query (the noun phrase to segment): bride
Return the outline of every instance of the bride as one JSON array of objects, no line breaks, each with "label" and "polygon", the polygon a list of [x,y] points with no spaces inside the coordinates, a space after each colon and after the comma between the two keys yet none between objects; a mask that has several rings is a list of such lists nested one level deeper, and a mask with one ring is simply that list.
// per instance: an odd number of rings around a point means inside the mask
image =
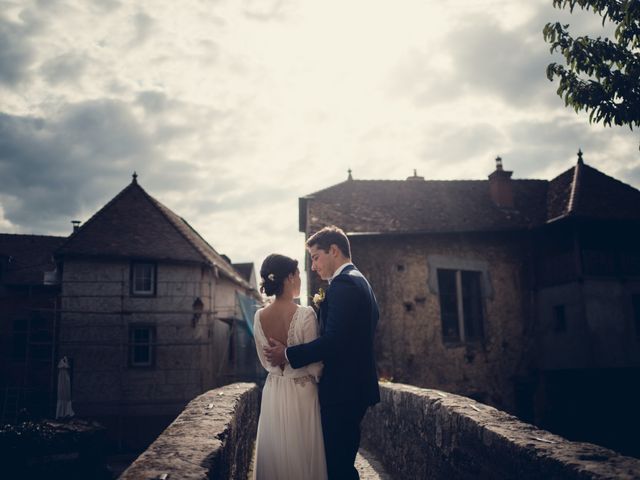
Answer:
[{"label": "bride", "polygon": [[310,307],[302,307],[293,302],[299,296],[301,281],[297,261],[283,255],[271,254],[264,260],[260,272],[262,279],[262,291],[268,296],[276,296],[268,306],[257,311],[254,320],[254,332],[257,351],[261,364],[268,372],[263,392],[257,435],[253,477],[258,480],[318,479],[325,480],[327,476],[317,385],[322,369],[322,363],[315,363],[295,370],[288,364],[272,367],[264,355],[263,347],[269,345],[269,339],[275,339],[288,346],[310,342],[319,336],[315,311]]}]

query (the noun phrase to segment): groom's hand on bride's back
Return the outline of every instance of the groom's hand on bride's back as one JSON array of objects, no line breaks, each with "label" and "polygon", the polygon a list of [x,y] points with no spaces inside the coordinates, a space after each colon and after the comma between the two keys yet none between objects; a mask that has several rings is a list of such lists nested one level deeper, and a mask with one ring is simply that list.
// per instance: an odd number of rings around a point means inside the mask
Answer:
[{"label": "groom's hand on bride's back", "polygon": [[269,362],[274,366],[282,366],[286,364],[287,360],[285,354],[285,345],[277,340],[269,337],[269,346],[265,346],[263,350],[266,357]]}]

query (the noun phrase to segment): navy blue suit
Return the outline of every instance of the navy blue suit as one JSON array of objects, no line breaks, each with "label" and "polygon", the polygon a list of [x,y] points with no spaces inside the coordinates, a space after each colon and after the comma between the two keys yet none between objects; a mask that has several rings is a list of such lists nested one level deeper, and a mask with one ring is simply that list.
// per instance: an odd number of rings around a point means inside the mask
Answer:
[{"label": "navy blue suit", "polygon": [[319,386],[319,396],[329,480],[359,478],[353,464],[360,442],[360,423],[367,407],[378,403],[380,399],[373,345],[373,338],[379,316],[379,312],[375,296],[366,278],[353,265],[349,265],[333,279],[320,306],[320,337],[311,342],[287,348],[286,353],[291,366],[296,369],[318,361],[325,363]]}]

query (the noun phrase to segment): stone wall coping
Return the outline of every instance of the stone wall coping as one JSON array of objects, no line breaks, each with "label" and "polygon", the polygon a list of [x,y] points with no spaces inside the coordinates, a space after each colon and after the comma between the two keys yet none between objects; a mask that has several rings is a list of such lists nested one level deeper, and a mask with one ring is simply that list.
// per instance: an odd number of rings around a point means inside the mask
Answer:
[{"label": "stone wall coping", "polygon": [[[476,471],[476,477],[459,465],[461,478],[483,478],[487,471],[481,463],[508,464],[499,468],[509,479],[517,472],[519,478],[554,478],[623,479],[640,478],[640,460],[597,445],[584,442],[573,442],[520,420],[514,416],[466,397],[436,390],[386,382],[381,384],[382,403],[373,409],[370,421],[378,424],[385,423],[391,430],[406,419],[389,418],[390,412],[399,413],[405,407],[411,409],[422,409],[422,413],[409,420],[415,424],[403,427],[408,435],[401,442],[422,442],[425,450],[436,448],[439,456],[455,463],[455,459],[466,458]],[[383,441],[380,425],[365,425],[365,431],[372,431],[378,442]],[[386,463],[380,454],[380,458],[391,475],[399,473]],[[411,438],[413,428],[420,432],[421,438]],[[436,444],[427,446],[428,441]]]},{"label": "stone wall coping", "polygon": [[235,383],[202,394],[192,400],[183,411],[148,448],[119,476],[120,480],[144,480],[159,478],[166,474],[168,479],[199,480],[210,478],[246,478],[251,460],[253,443],[255,439],[261,392],[258,386],[252,383]]}]

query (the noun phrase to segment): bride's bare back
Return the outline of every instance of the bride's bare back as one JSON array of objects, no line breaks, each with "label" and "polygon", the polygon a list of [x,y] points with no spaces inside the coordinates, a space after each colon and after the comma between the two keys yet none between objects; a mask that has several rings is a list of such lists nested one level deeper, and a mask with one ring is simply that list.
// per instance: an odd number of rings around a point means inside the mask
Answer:
[{"label": "bride's bare back", "polygon": [[287,340],[289,328],[293,317],[297,309],[297,305],[292,302],[280,302],[276,301],[263,309],[260,314],[260,320],[262,329],[267,339],[272,338],[287,346]]}]

